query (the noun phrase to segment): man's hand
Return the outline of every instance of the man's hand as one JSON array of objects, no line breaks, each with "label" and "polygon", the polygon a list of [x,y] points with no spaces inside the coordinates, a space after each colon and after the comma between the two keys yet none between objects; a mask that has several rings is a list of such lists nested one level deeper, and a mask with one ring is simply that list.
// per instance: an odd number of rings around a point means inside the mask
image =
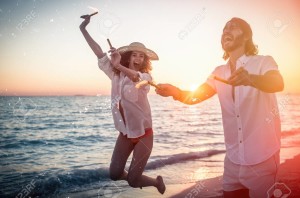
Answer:
[{"label": "man's hand", "polygon": [[164,97],[173,96],[178,96],[176,95],[180,94],[179,89],[176,87],[170,84],[158,84],[157,86],[160,88],[155,90],[157,94],[158,94]]},{"label": "man's hand", "polygon": [[229,79],[228,80],[228,81],[231,85],[236,86],[244,85],[246,86],[253,85],[253,83],[250,77],[250,75],[247,70],[246,70],[242,67],[240,67],[240,68],[233,72]]},{"label": "man's hand", "polygon": [[84,21],[81,23],[80,28],[81,30],[85,29],[88,24],[89,24],[91,16],[89,15],[84,15],[80,18],[84,18]]},{"label": "man's hand", "polygon": [[118,69],[120,66],[121,55],[120,54],[116,48],[112,48],[108,51],[112,54],[110,55],[111,57],[111,64],[112,64],[114,68]]}]

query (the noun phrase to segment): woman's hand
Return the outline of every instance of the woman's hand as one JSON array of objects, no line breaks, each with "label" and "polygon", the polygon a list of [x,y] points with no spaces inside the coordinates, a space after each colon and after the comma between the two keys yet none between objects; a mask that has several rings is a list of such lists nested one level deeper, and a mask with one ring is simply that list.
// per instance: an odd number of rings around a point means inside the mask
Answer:
[{"label": "woman's hand", "polygon": [[116,48],[112,48],[108,51],[112,54],[110,55],[111,57],[111,64],[112,64],[114,68],[118,69],[120,66],[121,55],[120,54]]},{"label": "woman's hand", "polygon": [[85,29],[88,24],[89,24],[91,16],[89,15],[84,15],[80,17],[85,19],[84,20],[80,25],[80,29],[82,30]]}]

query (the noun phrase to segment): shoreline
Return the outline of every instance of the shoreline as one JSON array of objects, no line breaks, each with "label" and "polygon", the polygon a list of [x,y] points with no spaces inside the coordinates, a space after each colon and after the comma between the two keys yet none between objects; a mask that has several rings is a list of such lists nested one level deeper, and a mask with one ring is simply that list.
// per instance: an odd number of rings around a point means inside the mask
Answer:
[{"label": "shoreline", "polygon": [[[139,197],[144,198],[164,198],[168,197],[175,198],[181,198],[214,197],[218,198],[223,197],[222,184],[223,162],[225,153],[221,153],[215,155],[209,156],[199,159],[183,162],[161,167],[157,169],[148,170],[144,173],[149,176],[154,177],[158,175],[162,175],[166,184],[166,192],[162,195],[153,187],[144,187],[142,190],[138,188],[131,188],[126,181],[118,181],[116,182],[109,180],[97,188],[83,189],[81,191],[73,192],[68,192],[60,194],[56,197],[63,197],[78,198],[85,197],[102,198],[106,197],[123,198]],[[277,189],[287,197],[300,197],[300,136],[299,129],[295,130],[291,130],[291,134],[285,134],[282,138],[282,146],[280,152],[280,165],[277,177]]]},{"label": "shoreline", "polygon": [[[116,192],[113,188],[107,191],[108,194],[101,195],[99,196],[97,189],[82,192],[70,193],[58,197],[68,197],[72,198],[87,197],[102,197],[129,198],[133,197],[150,198],[198,198],[219,198],[223,197],[222,186],[222,176],[217,176],[217,177],[200,180],[199,181],[185,184],[166,184],[166,191],[163,196],[158,192],[156,188],[152,187],[144,187],[143,189],[126,187],[122,190],[118,189],[120,191]],[[275,189],[279,189],[280,192],[287,197],[291,198],[296,197],[300,197],[300,153],[290,159],[286,159],[282,164],[281,162],[278,173],[277,178]]]}]

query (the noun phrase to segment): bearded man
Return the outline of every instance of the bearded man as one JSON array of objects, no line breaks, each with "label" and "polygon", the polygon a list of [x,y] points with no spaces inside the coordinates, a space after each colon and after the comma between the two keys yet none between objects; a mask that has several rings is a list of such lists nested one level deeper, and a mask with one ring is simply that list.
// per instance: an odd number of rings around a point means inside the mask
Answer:
[{"label": "bearded man", "polygon": [[226,153],[224,161],[223,186],[224,197],[267,197],[269,189],[274,186],[279,164],[280,138],[281,127],[280,120],[275,92],[283,91],[284,85],[283,79],[278,70],[278,66],[271,56],[265,56],[257,55],[257,48],[254,44],[252,38],[252,31],[250,26],[245,20],[238,18],[233,18],[224,26],[221,42],[224,53],[223,60],[228,60],[226,64],[216,67],[211,76],[194,92],[182,90],[170,84],[159,84],[159,89],[156,89],[157,94],[165,97],[171,96],[176,100],[186,104],[196,104],[205,100],[217,94],[221,105]]}]

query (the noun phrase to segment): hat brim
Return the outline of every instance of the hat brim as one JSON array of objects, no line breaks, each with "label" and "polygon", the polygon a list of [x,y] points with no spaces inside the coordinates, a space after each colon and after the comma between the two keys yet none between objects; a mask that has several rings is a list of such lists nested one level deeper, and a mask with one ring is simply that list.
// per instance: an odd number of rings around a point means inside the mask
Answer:
[{"label": "hat brim", "polygon": [[153,51],[149,49],[140,47],[138,46],[125,46],[118,48],[119,53],[122,54],[129,51],[138,51],[142,52],[148,56],[150,60],[159,60],[159,58],[157,54]]}]

